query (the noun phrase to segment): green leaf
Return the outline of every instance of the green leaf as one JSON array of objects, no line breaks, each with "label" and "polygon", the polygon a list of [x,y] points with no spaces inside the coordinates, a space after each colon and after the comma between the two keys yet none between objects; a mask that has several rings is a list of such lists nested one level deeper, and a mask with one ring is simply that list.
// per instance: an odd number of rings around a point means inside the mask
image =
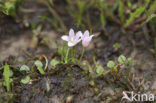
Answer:
[{"label": "green leaf", "polygon": [[83,10],[85,6],[86,2],[85,1],[81,1],[79,0],[77,3],[78,10],[76,18],[77,20],[77,26],[80,26],[82,23],[82,18],[83,14],[82,16],[84,10]]},{"label": "green leaf", "polygon": [[26,76],[25,78],[21,80],[21,83],[26,84],[28,84],[30,80],[30,76]]},{"label": "green leaf", "polygon": [[80,13],[82,13],[86,3],[85,1],[78,1],[77,4],[78,8]]},{"label": "green leaf", "polygon": [[26,65],[22,65],[20,69],[20,71],[30,71],[30,68]]},{"label": "green leaf", "polygon": [[101,66],[99,65],[95,68],[97,68],[96,71],[99,76],[103,74],[104,70],[105,69]]},{"label": "green leaf", "polygon": [[11,87],[10,86],[10,79],[11,73],[10,68],[8,64],[7,64],[5,65],[4,66],[4,73],[3,71],[4,81],[8,92],[9,92]]},{"label": "green leaf", "polygon": [[122,55],[121,54],[118,58],[118,62],[121,64],[125,64],[126,62],[126,57]]},{"label": "green leaf", "polygon": [[128,58],[128,63],[132,64],[130,63],[132,63],[132,58]]},{"label": "green leaf", "polygon": [[43,65],[41,61],[37,60],[35,63],[36,66],[39,71],[42,75],[45,74],[45,73],[42,67],[43,67]]},{"label": "green leaf", "polygon": [[144,25],[144,24],[149,22],[151,20],[156,17],[156,14],[152,14],[149,16],[148,17],[146,20],[147,21],[145,21],[141,24]]},{"label": "green leaf", "polygon": [[145,8],[144,7],[140,7],[136,9],[136,11],[130,13],[130,17],[127,19],[125,24],[124,27],[128,27],[129,25],[133,23],[133,22],[136,18],[140,17],[140,16],[145,10]]},{"label": "green leaf", "polygon": [[100,17],[101,22],[103,29],[105,27],[106,23],[104,12],[105,11],[101,10]]},{"label": "green leaf", "polygon": [[54,59],[52,59],[50,63],[53,67],[56,67],[60,62],[58,60]]},{"label": "green leaf", "polygon": [[120,0],[119,5],[119,9],[118,10],[120,18],[123,24],[124,20],[124,6],[122,1]]},{"label": "green leaf", "polygon": [[117,67],[114,66],[113,68],[116,73],[118,71]]},{"label": "green leaf", "polygon": [[153,0],[153,1],[149,7],[148,12],[147,10],[148,15],[154,14],[156,9],[156,0]]},{"label": "green leaf", "polygon": [[38,67],[43,67],[43,65],[41,61],[37,60],[36,62],[35,60],[35,65]]},{"label": "green leaf", "polygon": [[117,49],[120,48],[120,44],[119,43],[115,43],[114,45],[113,43],[113,48]]},{"label": "green leaf", "polygon": [[114,68],[115,64],[114,61],[110,61],[107,63],[107,67],[110,68]]}]

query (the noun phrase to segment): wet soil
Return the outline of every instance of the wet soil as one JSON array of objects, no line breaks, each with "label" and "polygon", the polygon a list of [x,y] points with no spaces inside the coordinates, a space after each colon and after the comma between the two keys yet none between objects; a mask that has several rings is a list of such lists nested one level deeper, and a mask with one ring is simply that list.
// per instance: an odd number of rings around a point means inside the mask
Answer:
[{"label": "wet soil", "polygon": [[[103,101],[107,103],[111,102],[112,103],[116,103],[121,100],[122,92],[123,88],[119,85],[117,85],[115,81],[113,83],[111,75],[107,75],[103,77],[93,78],[88,74],[84,72],[83,68],[73,64],[67,65],[60,65],[54,70],[48,70],[51,71],[54,73],[44,76],[39,75],[32,78],[32,83],[25,85],[19,85],[19,82],[15,83],[12,89],[15,94],[14,97],[14,102],[17,103],[58,103],[67,102],[67,98],[71,96],[71,102],[76,103],[98,103]],[[125,90],[129,90],[147,92],[156,94],[155,78],[156,68],[155,70],[156,65],[154,56],[151,51],[152,46],[150,45],[151,41],[147,40],[145,36],[136,32],[136,33],[132,35],[128,34],[125,34],[120,31],[118,27],[114,26],[108,27],[113,30],[110,33],[108,28],[109,37],[108,35],[106,40],[105,34],[101,34],[93,39],[93,43],[85,53],[84,61],[86,59],[91,63],[93,62],[91,56],[95,56],[98,63],[102,64],[107,72],[108,68],[106,66],[107,61],[117,59],[118,56],[122,54],[128,57],[132,57],[133,61],[133,65],[132,74],[133,81],[132,83],[134,87],[133,88],[129,87],[125,87]],[[54,56],[52,55],[56,52],[56,48],[53,41],[51,44],[54,44],[49,46],[38,43],[36,48],[31,48],[31,44],[33,35],[29,32],[26,32],[21,35],[11,36],[11,38],[5,39],[1,41],[1,51],[0,53],[2,61],[6,61],[13,65],[20,66],[25,63],[32,67],[32,61],[28,62],[21,63],[17,63],[17,61],[21,62],[30,58],[25,54],[28,53],[34,57],[38,58],[43,54],[47,56],[49,60]],[[55,39],[59,40],[60,34],[57,38],[55,32],[46,31],[46,37],[51,38],[51,40]],[[116,51],[113,47],[113,44],[117,42],[120,44],[120,49]],[[90,85],[90,81],[94,81],[95,85],[94,86]],[[112,85],[115,89],[115,91],[109,86]],[[48,89],[47,85],[49,84],[50,90],[46,90]],[[110,85],[109,81],[112,81]],[[140,87],[140,83],[143,85]]]}]

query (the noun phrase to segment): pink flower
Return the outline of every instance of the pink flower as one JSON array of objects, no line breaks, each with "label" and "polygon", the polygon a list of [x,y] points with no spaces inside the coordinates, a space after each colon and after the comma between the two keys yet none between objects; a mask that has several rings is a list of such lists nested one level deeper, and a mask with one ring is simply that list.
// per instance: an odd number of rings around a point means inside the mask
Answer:
[{"label": "pink flower", "polygon": [[87,30],[84,32],[84,36],[83,34],[81,38],[82,40],[82,45],[85,47],[87,47],[90,43],[92,39],[92,38],[94,35],[89,36],[89,31]]},{"label": "pink flower", "polygon": [[70,47],[74,46],[81,41],[82,32],[80,31],[77,32],[75,36],[75,34],[73,29],[70,29],[69,34],[69,36],[65,35],[64,35],[61,37],[63,40],[68,42],[68,46]]}]

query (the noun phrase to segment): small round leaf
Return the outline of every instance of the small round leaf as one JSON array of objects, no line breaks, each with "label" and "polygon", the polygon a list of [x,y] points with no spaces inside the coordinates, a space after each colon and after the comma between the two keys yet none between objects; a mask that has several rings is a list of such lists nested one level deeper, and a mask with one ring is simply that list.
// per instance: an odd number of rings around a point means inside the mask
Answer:
[{"label": "small round leaf", "polygon": [[108,69],[109,68],[113,68],[115,65],[114,61],[109,61],[107,64]]},{"label": "small round leaf", "polygon": [[35,65],[38,67],[43,67],[43,65],[41,61],[37,60],[36,62],[35,60]]},{"label": "small round leaf", "polygon": [[20,71],[30,71],[30,68],[26,65],[22,65],[20,69]]},{"label": "small round leaf", "polygon": [[97,67],[96,71],[99,76],[102,75],[103,71],[104,73],[104,68],[101,66],[97,66]]},{"label": "small round leaf", "polygon": [[118,62],[121,64],[125,64],[126,60],[126,57],[122,55],[120,57],[119,55]]},{"label": "small round leaf", "polygon": [[53,67],[56,67],[60,62],[58,60],[54,59],[52,59],[50,63]]}]

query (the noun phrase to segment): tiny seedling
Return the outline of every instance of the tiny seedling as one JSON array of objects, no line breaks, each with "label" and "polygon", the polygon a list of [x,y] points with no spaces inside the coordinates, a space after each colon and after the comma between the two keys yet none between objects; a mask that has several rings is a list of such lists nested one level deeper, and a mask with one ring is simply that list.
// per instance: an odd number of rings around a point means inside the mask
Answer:
[{"label": "tiny seedling", "polygon": [[26,65],[22,65],[20,69],[20,71],[26,71],[26,72],[30,71],[30,68]]},{"label": "tiny seedling", "polygon": [[124,64],[126,63],[126,57],[122,55],[121,54],[118,58],[118,62],[123,65]]},{"label": "tiny seedling", "polygon": [[[121,78],[120,79],[122,78],[126,84],[129,84],[129,78],[128,80],[129,76],[130,72],[131,72],[132,66],[132,58],[127,58],[123,55],[120,55],[117,60],[119,62],[110,61],[107,63],[107,67],[111,69],[114,69],[115,73],[114,75],[113,73],[113,77],[117,79]],[[122,85],[121,83],[120,85]]]},{"label": "tiny seedling", "polygon": [[21,80],[21,83],[26,84],[28,84],[30,80],[30,76],[27,75],[26,77]]},{"label": "tiny seedling", "polygon": [[91,86],[95,86],[95,82],[94,81],[90,81],[89,83]]},{"label": "tiny seedling", "polygon": [[97,72],[98,76],[101,76],[103,74],[104,70],[104,69],[101,65],[97,65],[96,68],[96,74]]},{"label": "tiny seedling", "polygon": [[118,71],[116,65],[115,67],[115,62],[114,61],[110,61],[107,63],[107,67],[111,69],[115,69],[114,70],[116,73]]},{"label": "tiny seedling", "polygon": [[43,65],[41,61],[37,60],[38,61],[34,61],[36,62],[34,63],[38,70],[43,76],[45,73],[43,69]]},{"label": "tiny seedling", "polygon": [[113,47],[116,51],[117,50],[120,48],[120,44],[119,43],[115,43],[114,45],[113,43]]},{"label": "tiny seedling", "polygon": [[119,71],[118,70],[118,66],[125,65],[127,62],[127,60],[125,56],[121,55],[118,57],[118,59],[119,65],[117,62],[117,64],[113,61],[108,61],[107,66],[108,68],[113,69],[114,69],[115,72]]},{"label": "tiny seedling", "polygon": [[108,69],[109,68],[113,68],[115,65],[114,61],[109,61],[107,64]]},{"label": "tiny seedling", "polygon": [[55,67],[61,62],[55,59],[52,59],[50,62],[51,66]]}]

